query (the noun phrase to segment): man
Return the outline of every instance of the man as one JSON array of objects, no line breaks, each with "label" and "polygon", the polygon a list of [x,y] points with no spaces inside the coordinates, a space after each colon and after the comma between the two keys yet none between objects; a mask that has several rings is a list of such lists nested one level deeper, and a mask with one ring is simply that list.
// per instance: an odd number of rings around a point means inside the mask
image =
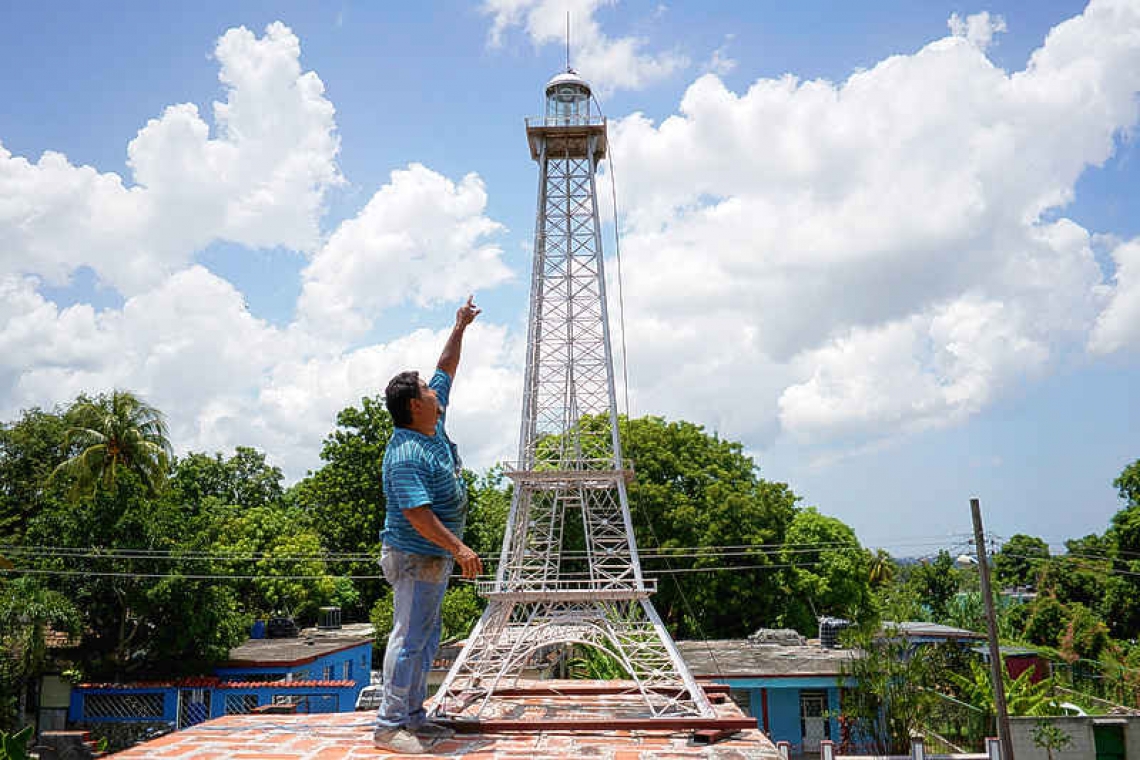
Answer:
[{"label": "man", "polygon": [[414,371],[400,373],[391,380],[385,391],[386,404],[396,427],[383,456],[382,475],[387,506],[380,566],[394,591],[393,625],[383,664],[383,693],[374,740],[376,747],[406,754],[424,753],[433,742],[451,736],[452,729],[425,720],[424,702],[427,676],[438,647],[441,630],[440,608],[453,563],[458,563],[464,578],[474,578],[482,572],[482,561],[462,540],[467,504],[458,451],[448,437],[444,425],[452,381],[458,365],[465,330],[480,312],[471,298],[457,311],[455,325],[428,384]]}]

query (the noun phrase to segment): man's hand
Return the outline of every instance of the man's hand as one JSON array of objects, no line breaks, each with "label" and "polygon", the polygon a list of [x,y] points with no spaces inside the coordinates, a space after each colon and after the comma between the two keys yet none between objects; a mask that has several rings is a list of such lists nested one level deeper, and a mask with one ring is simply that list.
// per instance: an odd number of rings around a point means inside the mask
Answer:
[{"label": "man's hand", "polygon": [[473,301],[473,295],[469,295],[469,297],[464,305],[459,308],[456,314],[456,327],[464,328],[472,322],[481,313],[481,309],[476,306]]},{"label": "man's hand", "polygon": [[474,551],[464,544],[461,543],[453,553],[456,562],[460,567],[462,577],[466,579],[475,579],[478,575],[482,574],[483,566],[481,559]]}]

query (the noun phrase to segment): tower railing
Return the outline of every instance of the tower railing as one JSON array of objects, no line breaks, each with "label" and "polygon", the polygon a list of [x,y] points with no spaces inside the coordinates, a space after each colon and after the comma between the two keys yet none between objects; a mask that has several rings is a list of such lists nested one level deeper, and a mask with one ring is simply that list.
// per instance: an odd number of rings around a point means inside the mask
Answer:
[{"label": "tower railing", "polygon": [[595,114],[587,115],[563,116],[544,116],[526,117],[525,122],[527,127],[558,127],[589,126],[606,126],[606,117]]}]

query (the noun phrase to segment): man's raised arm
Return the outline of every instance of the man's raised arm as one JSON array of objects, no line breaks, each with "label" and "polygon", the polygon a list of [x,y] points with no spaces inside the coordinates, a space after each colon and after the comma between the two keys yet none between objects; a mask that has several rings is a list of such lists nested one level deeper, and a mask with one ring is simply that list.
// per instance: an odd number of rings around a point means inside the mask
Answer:
[{"label": "man's raised arm", "polygon": [[469,296],[466,303],[457,310],[455,325],[445,345],[437,364],[438,369],[442,370],[454,379],[460,357],[463,335],[466,328],[482,311],[473,302],[473,296]]}]

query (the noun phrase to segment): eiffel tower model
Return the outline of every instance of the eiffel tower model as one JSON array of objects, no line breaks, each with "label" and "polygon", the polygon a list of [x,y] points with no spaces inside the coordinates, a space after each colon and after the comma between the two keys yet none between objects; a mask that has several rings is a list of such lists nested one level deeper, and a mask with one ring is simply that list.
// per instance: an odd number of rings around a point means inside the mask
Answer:
[{"label": "eiffel tower model", "polygon": [[462,718],[481,718],[500,690],[511,690],[531,658],[567,644],[599,649],[622,666],[631,682],[627,694],[646,718],[710,719],[715,716],[708,697],[694,679],[649,599],[657,584],[642,575],[627,496],[627,483],[633,475],[622,459],[596,190],[596,168],[607,152],[606,120],[591,110],[591,89],[569,68],[547,82],[545,116],[526,120],[530,154],[540,167],[524,390],[518,460],[504,472],[515,485],[496,577],[476,585],[489,604],[438,691],[433,715],[460,718],[452,706],[461,704]]}]

